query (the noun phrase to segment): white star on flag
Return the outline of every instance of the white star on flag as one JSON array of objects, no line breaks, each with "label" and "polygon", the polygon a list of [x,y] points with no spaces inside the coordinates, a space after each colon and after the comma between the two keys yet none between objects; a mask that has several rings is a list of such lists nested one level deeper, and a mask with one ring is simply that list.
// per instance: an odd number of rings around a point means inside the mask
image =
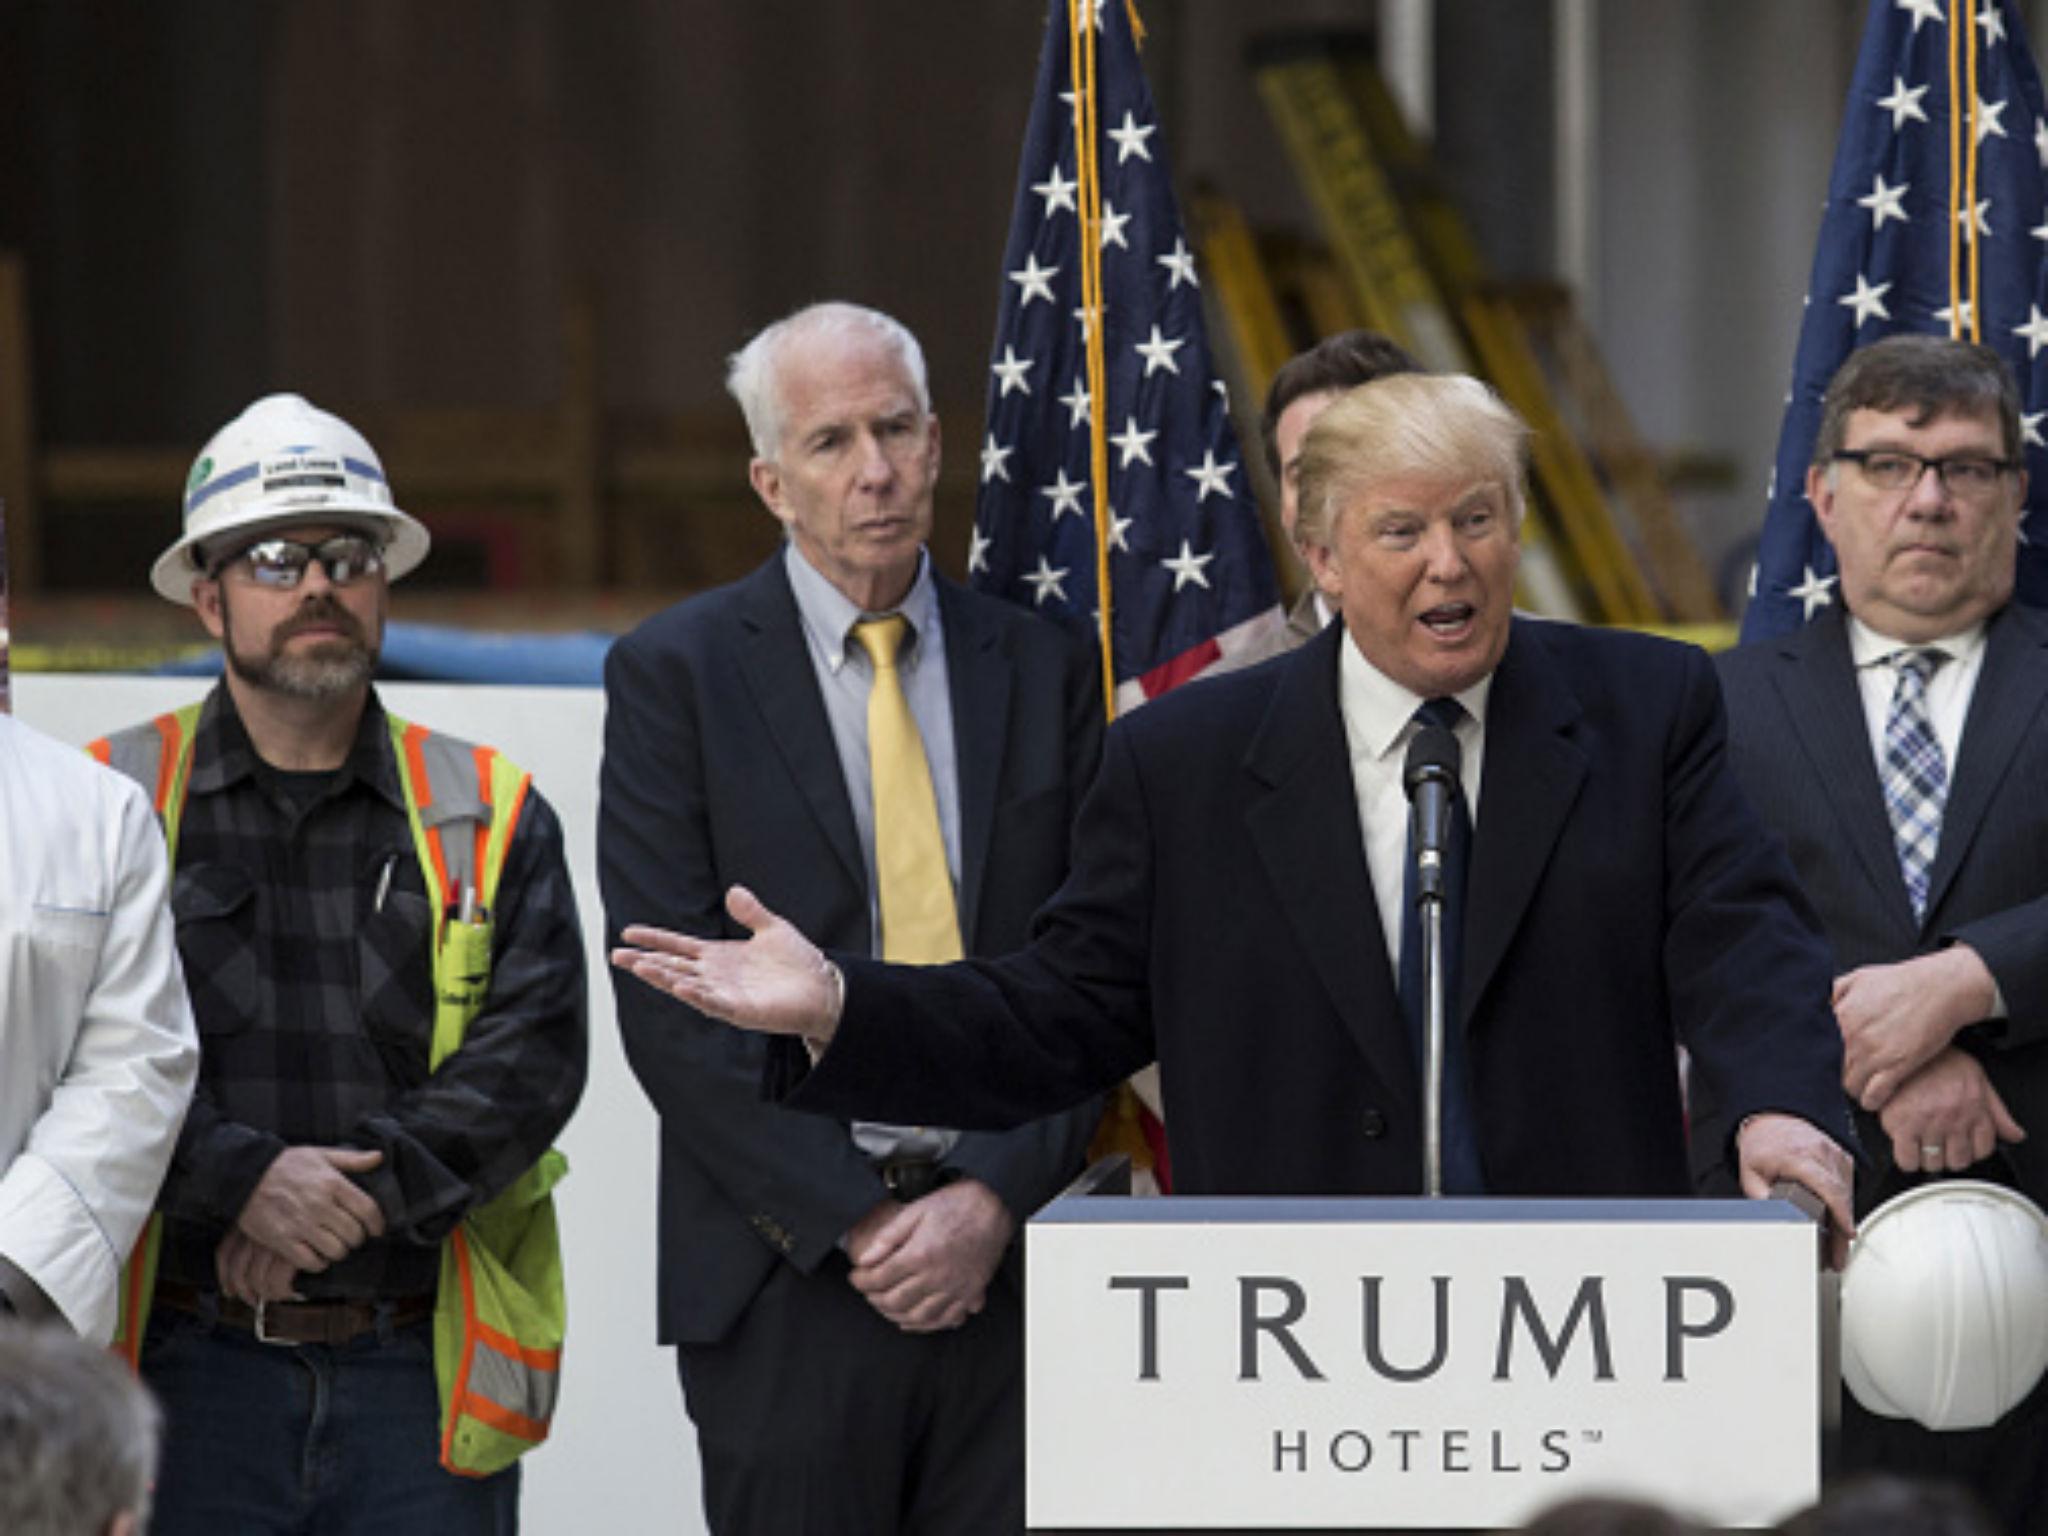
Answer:
[{"label": "white star on flag", "polygon": [[1992,201],[1987,198],[1979,201],[1973,210],[1957,209],[1956,220],[1973,237],[1990,237],[1992,233],[1988,219],[1988,211]]},{"label": "white star on flag", "polygon": [[970,546],[967,563],[967,568],[970,574],[988,570],[987,554],[994,542],[992,538],[984,535],[978,526],[971,529]]},{"label": "white star on flag", "polygon": [[1200,466],[1183,470],[1183,473],[1197,482],[1197,503],[1203,501],[1213,492],[1228,498],[1231,494],[1228,477],[1235,466],[1229,463],[1217,463],[1213,450],[1207,450]]},{"label": "white star on flag", "polygon": [[1146,363],[1144,377],[1149,377],[1155,372],[1163,369],[1177,375],[1180,371],[1174,360],[1174,353],[1185,343],[1184,338],[1163,338],[1159,325],[1151,326],[1150,337],[1145,341],[1134,344],[1134,350]]},{"label": "white star on flag", "polygon": [[1124,234],[1124,228],[1133,215],[1117,213],[1112,203],[1105,198],[1101,220],[1101,244],[1105,250],[1112,244],[1124,249],[1129,250],[1128,242]]},{"label": "white star on flag", "polygon": [[1892,127],[1894,132],[1901,130],[1908,119],[1916,120],[1924,123],[1928,121],[1927,113],[1920,105],[1921,98],[1928,93],[1929,87],[1924,85],[1908,89],[1902,77],[1894,75],[1894,89],[1890,96],[1878,99],[1875,104],[1881,109],[1891,112],[1893,119]]},{"label": "white star on flag", "polygon": [[1014,347],[1005,345],[1003,359],[992,366],[991,373],[1000,383],[1000,396],[1007,396],[1014,389],[1028,396],[1031,392],[1027,379],[1032,366],[1031,360],[1016,357]]},{"label": "white star on flag", "polygon": [[1167,268],[1170,274],[1168,293],[1178,288],[1183,281],[1192,286],[1199,287],[1193,254],[1187,250],[1184,240],[1177,237],[1173,252],[1155,258],[1156,263]]},{"label": "white star on flag", "polygon": [[1930,20],[1940,23],[1944,20],[1942,7],[1938,0],[1896,0],[1897,8],[1912,15],[1912,31],[1916,36],[1922,22]]},{"label": "white star on flag", "polygon": [[2048,447],[2048,441],[2044,441],[2039,426],[2044,417],[2048,417],[2048,410],[2021,414],[2023,442],[2036,447]]},{"label": "white star on flag", "polygon": [[1072,392],[1059,398],[1059,403],[1068,408],[1070,414],[1069,429],[1077,428],[1091,420],[1091,404],[1085,380],[1077,377]]},{"label": "white star on flag", "polygon": [[1186,584],[1193,583],[1206,589],[1210,585],[1202,570],[1214,557],[1213,553],[1198,555],[1192,553],[1189,542],[1182,539],[1178,556],[1161,559],[1160,565],[1174,574],[1174,592],[1179,592]]},{"label": "white star on flag", "polygon": [[1911,186],[1906,183],[1888,187],[1881,173],[1876,175],[1871,193],[1856,200],[1858,205],[1872,211],[1872,230],[1881,229],[1887,218],[1895,218],[1902,222],[1911,222],[1903,207],[1903,199]]},{"label": "white star on flag", "polygon": [[1078,188],[1078,180],[1063,179],[1061,167],[1055,164],[1047,180],[1032,185],[1032,191],[1040,195],[1045,203],[1042,216],[1046,218],[1063,208],[1068,211],[1078,213],[1075,199]]},{"label": "white star on flag", "polygon": [[1134,461],[1141,461],[1149,466],[1153,464],[1148,445],[1158,435],[1157,431],[1141,432],[1134,417],[1127,417],[1127,425],[1123,433],[1110,435],[1108,441],[1118,448],[1121,455],[1118,469],[1128,469]]},{"label": "white star on flag", "polygon": [[2034,135],[2034,140],[2038,158],[2043,169],[2048,169],[2048,120],[2037,119]]},{"label": "white star on flag", "polygon": [[1108,511],[1109,527],[1107,542],[1111,547],[1128,554],[1130,550],[1125,535],[1133,523],[1133,519],[1117,515],[1113,506]]},{"label": "white star on flag", "polygon": [[1050,515],[1056,520],[1066,512],[1078,516],[1083,515],[1080,499],[1081,494],[1088,489],[1086,481],[1079,480],[1069,481],[1062,466],[1053,483],[1040,488],[1040,495],[1052,498],[1053,504]]},{"label": "white star on flag", "polygon": [[998,447],[992,432],[987,437],[980,454],[981,472],[981,481],[984,485],[996,477],[1006,481],[1010,479],[1005,462],[1014,451],[1013,447]]},{"label": "white star on flag", "polygon": [[1859,326],[1872,317],[1890,319],[1889,311],[1881,300],[1892,284],[1888,282],[1871,286],[1860,272],[1856,278],[1855,292],[1840,296],[1836,302],[1855,311],[1855,324]]},{"label": "white star on flag", "polygon": [[1121,165],[1134,154],[1149,162],[1152,158],[1145,141],[1156,131],[1156,125],[1137,126],[1133,112],[1126,111],[1121,127],[1108,130],[1107,135],[1118,147],[1117,163]]},{"label": "white star on flag", "polygon": [[1956,306],[1945,306],[1933,313],[1932,318],[1958,336],[1968,331],[1972,325],[1973,307],[1969,300],[1961,300]]},{"label": "white star on flag", "polygon": [[2028,321],[2023,325],[2014,327],[2012,334],[2027,340],[2029,361],[2037,355],[2043,345],[2048,343],[2048,316],[2044,316],[2037,305],[2030,304]]},{"label": "white star on flag", "polygon": [[1818,609],[1830,605],[1833,600],[1830,590],[1836,583],[1837,576],[1818,576],[1811,566],[1806,566],[1803,581],[1787,591],[1787,596],[1800,602],[1803,606],[1805,618],[1809,620]]},{"label": "white star on flag", "polygon": [[1063,601],[1067,598],[1062,582],[1069,573],[1068,567],[1052,568],[1045,555],[1041,553],[1036,570],[1022,574],[1022,580],[1034,589],[1034,604],[1043,604],[1048,598],[1055,597]]},{"label": "white star on flag", "polygon": [[1975,139],[1980,145],[1988,135],[2006,139],[2008,135],[2000,120],[2007,103],[2004,99],[1994,103],[1985,103],[1980,97],[1977,102],[1977,121]]},{"label": "white star on flag", "polygon": [[1985,46],[1988,48],[2006,40],[2005,23],[1995,4],[1988,4],[1978,13],[1977,20],[1985,35]]},{"label": "white star on flag", "polygon": [[1055,301],[1051,286],[1051,279],[1058,275],[1060,268],[1056,266],[1042,268],[1038,265],[1035,253],[1028,255],[1025,268],[1009,272],[1010,280],[1019,284],[1022,290],[1020,305],[1027,306],[1035,298],[1042,298],[1049,303]]}]

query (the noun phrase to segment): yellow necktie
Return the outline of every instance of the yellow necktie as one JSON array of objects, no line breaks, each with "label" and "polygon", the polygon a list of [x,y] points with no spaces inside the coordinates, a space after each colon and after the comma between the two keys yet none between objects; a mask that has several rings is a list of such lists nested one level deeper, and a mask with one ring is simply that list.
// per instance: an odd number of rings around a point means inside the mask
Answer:
[{"label": "yellow necktie", "polygon": [[897,671],[897,657],[909,624],[900,614],[854,624],[852,637],[870,657],[874,674],[868,702],[867,728],[873,789],[875,853],[884,960],[931,965],[959,959],[963,952],[952,885],[933,786],[923,742]]}]

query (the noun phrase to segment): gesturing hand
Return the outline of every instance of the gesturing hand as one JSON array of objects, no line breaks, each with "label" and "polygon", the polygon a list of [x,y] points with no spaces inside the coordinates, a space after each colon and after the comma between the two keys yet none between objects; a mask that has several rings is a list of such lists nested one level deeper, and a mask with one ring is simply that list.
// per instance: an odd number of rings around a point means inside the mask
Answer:
[{"label": "gesturing hand", "polygon": [[840,998],[836,971],[798,930],[768,909],[744,887],[733,886],[727,896],[727,911],[753,935],[745,941],[708,940],[649,926],[626,927],[610,958],[615,966],[703,1012],[754,1032],[803,1036],[822,1047],[837,1027]]}]

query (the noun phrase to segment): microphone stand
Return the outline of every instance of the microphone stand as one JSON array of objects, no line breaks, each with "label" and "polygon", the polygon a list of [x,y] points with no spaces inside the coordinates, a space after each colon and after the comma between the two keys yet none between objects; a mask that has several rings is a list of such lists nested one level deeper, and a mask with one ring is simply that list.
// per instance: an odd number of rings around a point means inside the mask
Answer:
[{"label": "microphone stand", "polygon": [[1417,855],[1417,896],[1424,996],[1424,1197],[1441,1198],[1443,1194],[1442,1161],[1443,1075],[1446,1011],[1443,957],[1444,878],[1441,855],[1435,847],[1422,846]]},{"label": "microphone stand", "polygon": [[1402,779],[1411,804],[1410,844],[1414,851],[1417,928],[1421,948],[1424,1141],[1423,1192],[1427,1199],[1443,1196],[1443,1092],[1447,1019],[1443,926],[1447,891],[1444,852],[1450,834],[1453,798],[1461,794],[1459,745],[1453,732],[1442,725],[1427,725],[1411,740]]}]

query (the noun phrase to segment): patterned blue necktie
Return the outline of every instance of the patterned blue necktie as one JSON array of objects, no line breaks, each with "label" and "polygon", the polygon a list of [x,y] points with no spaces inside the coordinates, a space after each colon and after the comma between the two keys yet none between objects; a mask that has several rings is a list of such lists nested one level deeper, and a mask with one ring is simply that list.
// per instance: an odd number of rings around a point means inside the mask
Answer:
[{"label": "patterned blue necktie", "polygon": [[[1477,1125],[1466,1067],[1459,987],[1466,877],[1473,830],[1462,785],[1453,799],[1444,858],[1444,917],[1442,939],[1445,1009],[1442,1123],[1442,1189],[1449,1195],[1485,1194]],[[1419,1075],[1425,1064],[1425,1002],[1422,969],[1422,929],[1416,896],[1414,825],[1412,816],[1403,895],[1399,989],[1402,1009]],[[1428,699],[1412,717],[1419,726],[1437,725],[1452,731],[1469,716],[1454,698]]]},{"label": "patterned blue necktie", "polygon": [[1899,866],[1916,921],[1924,921],[1929,889],[1929,876],[1937,851],[1948,784],[1947,768],[1929,714],[1926,689],[1930,675],[1948,656],[1937,648],[1903,649],[1887,659],[1897,675],[1884,732],[1881,776],[1887,813],[1892,827]]}]

